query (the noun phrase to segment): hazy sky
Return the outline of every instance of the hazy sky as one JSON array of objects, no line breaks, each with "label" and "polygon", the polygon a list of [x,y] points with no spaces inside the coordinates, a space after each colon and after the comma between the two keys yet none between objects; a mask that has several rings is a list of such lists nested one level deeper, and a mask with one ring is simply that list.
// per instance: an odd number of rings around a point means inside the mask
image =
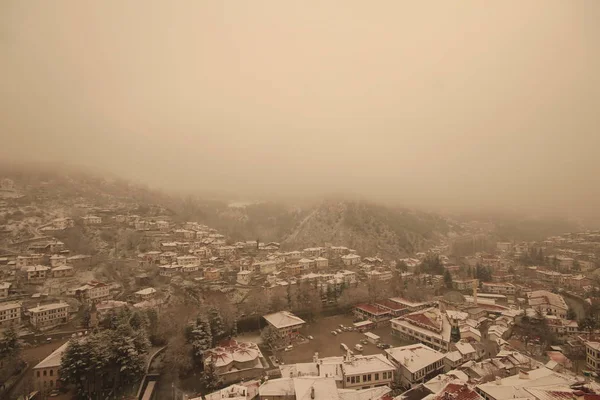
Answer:
[{"label": "hazy sky", "polygon": [[600,199],[600,0],[405,1],[323,0],[307,1],[122,1],[4,0],[0,2],[0,157],[24,160],[56,160],[97,167],[161,187],[196,190],[222,189],[257,196],[347,192],[427,206],[537,207],[577,213],[595,209]]}]

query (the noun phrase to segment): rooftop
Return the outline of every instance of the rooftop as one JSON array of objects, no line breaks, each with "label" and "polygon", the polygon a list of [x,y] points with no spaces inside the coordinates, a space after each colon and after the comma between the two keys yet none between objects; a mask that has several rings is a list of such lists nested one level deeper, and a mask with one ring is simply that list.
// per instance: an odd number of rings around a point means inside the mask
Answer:
[{"label": "rooftop", "polygon": [[48,368],[60,366],[63,353],[65,352],[70,342],[68,341],[62,345],[48,356],[35,366],[34,369]]},{"label": "rooftop", "polygon": [[374,355],[367,355],[355,356],[346,361],[343,362],[342,369],[345,375],[355,375],[359,374],[394,370],[396,369],[395,365],[381,354],[376,354]]},{"label": "rooftop", "polygon": [[414,344],[416,345],[411,345],[393,348],[385,350],[388,355],[394,359],[399,364],[403,366],[412,373],[416,372],[444,358],[444,354],[422,344]]},{"label": "rooftop", "polygon": [[279,329],[296,325],[305,324],[305,321],[290,312],[286,311],[282,311],[280,312],[274,313],[263,316],[263,317],[268,323],[272,325],[276,328]]},{"label": "rooftop", "polygon": [[68,308],[69,306],[67,303],[63,302],[58,302],[60,303],[56,303],[41,305],[27,310],[31,313],[36,313],[53,310],[63,308]]}]

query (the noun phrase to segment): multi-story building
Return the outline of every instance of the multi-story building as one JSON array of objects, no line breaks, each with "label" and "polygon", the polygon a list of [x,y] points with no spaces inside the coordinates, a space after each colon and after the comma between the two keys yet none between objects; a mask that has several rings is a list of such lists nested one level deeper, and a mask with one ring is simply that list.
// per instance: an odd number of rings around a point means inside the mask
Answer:
[{"label": "multi-story building", "polygon": [[360,264],[361,260],[361,257],[355,254],[348,254],[346,255],[341,257],[342,260],[345,266],[354,266]]},{"label": "multi-story building", "polygon": [[72,276],[74,275],[74,271],[73,267],[65,265],[63,265],[53,268],[52,267],[51,274],[53,278],[59,278]]},{"label": "multi-story building", "polygon": [[177,264],[181,266],[194,265],[198,265],[199,263],[199,258],[196,256],[190,255],[186,255],[184,256],[180,256],[176,258],[177,260]]},{"label": "multi-story building", "polygon": [[8,297],[9,295],[9,290],[11,286],[11,283],[5,282],[0,282],[0,299],[4,299]]},{"label": "multi-story building", "polygon": [[83,217],[82,218],[83,224],[86,225],[98,225],[102,223],[102,221],[101,217],[92,215],[88,215]]},{"label": "multi-story building", "polygon": [[344,361],[341,365],[343,380],[343,387],[350,389],[365,389],[380,386],[390,385],[393,381],[396,367],[393,363],[381,354],[374,355],[352,356]]},{"label": "multi-story building", "polygon": [[32,266],[34,266],[42,263],[44,258],[44,254],[38,253],[34,254],[26,255],[21,255],[16,257],[16,267],[18,268],[22,268]]},{"label": "multi-story building", "polygon": [[394,363],[397,367],[401,385],[408,389],[417,384],[425,382],[435,375],[443,372],[444,366],[444,354],[429,347],[421,344],[415,344],[406,346],[386,349],[386,357]]},{"label": "multi-story building", "polygon": [[288,343],[299,334],[299,329],[307,323],[305,321],[288,311],[282,311],[262,316],[272,328],[280,339]]},{"label": "multi-story building", "polygon": [[51,267],[56,267],[60,266],[68,264],[67,263],[67,259],[66,257],[62,255],[55,254],[50,257],[50,263]]},{"label": "multi-story building", "polygon": [[75,289],[75,296],[79,297],[83,301],[91,303],[95,303],[106,300],[110,299],[110,286],[102,282],[95,281],[91,281],[86,284],[80,287]]},{"label": "multi-story building", "polygon": [[586,368],[591,371],[593,371],[597,373],[600,372],[600,342],[594,341],[585,341],[586,355]]},{"label": "multi-story building", "polygon": [[50,269],[51,268],[46,266],[40,265],[33,265],[35,266],[31,266],[26,269],[27,276],[27,280],[30,281],[38,281],[46,279],[49,273]]},{"label": "multi-story building", "polygon": [[539,290],[527,293],[529,305],[533,309],[542,311],[545,314],[557,316],[561,318],[566,318],[568,307],[562,296],[545,290]]},{"label": "multi-story building", "polygon": [[34,388],[40,392],[45,393],[58,388],[61,386],[61,381],[59,375],[60,368],[63,354],[66,350],[70,342],[66,342],[34,367],[33,368],[33,374]]},{"label": "multi-story building", "polygon": [[510,283],[506,283],[484,282],[482,285],[482,291],[489,293],[507,295],[516,295],[516,286]]},{"label": "multi-story building", "polygon": [[68,309],[69,311],[69,304],[62,302],[56,303],[42,305],[29,309],[28,311],[30,315],[30,323],[34,328],[42,330],[51,328],[68,322],[69,318]]},{"label": "multi-story building", "polygon": [[21,325],[21,303],[11,302],[9,303],[0,303],[0,328],[5,328],[9,326],[15,326],[17,327]]}]

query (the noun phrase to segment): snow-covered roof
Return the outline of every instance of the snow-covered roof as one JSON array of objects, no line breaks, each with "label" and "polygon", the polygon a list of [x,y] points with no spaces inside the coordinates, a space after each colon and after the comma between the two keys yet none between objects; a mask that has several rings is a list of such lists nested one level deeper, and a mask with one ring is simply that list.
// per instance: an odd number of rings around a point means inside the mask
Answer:
[{"label": "snow-covered roof", "polygon": [[65,352],[70,342],[66,342],[39,363],[33,369],[38,369],[58,367],[60,366],[63,353]]},{"label": "snow-covered roof", "polygon": [[156,289],[149,287],[135,292],[136,295],[148,295],[156,293]]},{"label": "snow-covered roof", "polygon": [[306,322],[290,312],[286,311],[282,311],[280,312],[274,313],[263,316],[263,317],[267,322],[275,327],[275,328],[279,329],[292,326],[303,324]]},{"label": "snow-covered roof", "polygon": [[422,344],[415,344],[406,346],[391,348],[385,350],[396,362],[412,373],[419,371],[424,368],[443,359],[445,355],[442,353]]},{"label": "snow-covered roof", "polygon": [[21,308],[21,304],[16,302],[12,302],[10,303],[0,303],[0,311],[4,311],[13,309],[17,308]]},{"label": "snow-covered roof", "polygon": [[381,354],[376,354],[374,355],[366,355],[353,357],[342,364],[342,368],[345,375],[354,375],[366,373],[372,373],[392,370],[396,369],[395,365]]},{"label": "snow-covered roof", "polygon": [[68,307],[70,306],[67,303],[63,302],[58,302],[60,303],[56,303],[41,305],[27,310],[31,313],[37,313],[45,311],[53,310]]}]

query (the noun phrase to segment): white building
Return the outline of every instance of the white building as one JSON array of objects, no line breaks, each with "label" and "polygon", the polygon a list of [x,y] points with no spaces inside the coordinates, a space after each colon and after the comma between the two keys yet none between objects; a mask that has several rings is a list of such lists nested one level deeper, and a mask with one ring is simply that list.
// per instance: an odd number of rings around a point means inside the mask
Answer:
[{"label": "white building", "polygon": [[545,290],[539,290],[527,293],[529,306],[535,310],[540,310],[545,314],[554,315],[564,319],[568,311],[568,307],[562,296]]},{"label": "white building", "polygon": [[102,223],[102,221],[101,217],[92,215],[88,215],[83,217],[82,218],[84,225],[97,225]]},{"label": "white building", "polygon": [[505,295],[516,295],[516,286],[510,283],[505,283],[483,282],[482,285],[482,291],[489,293]]},{"label": "white building", "polygon": [[146,300],[152,297],[157,293],[156,289],[149,287],[135,292],[136,297],[137,297],[141,300]]},{"label": "white building", "polygon": [[349,254],[347,255],[341,257],[341,258],[345,266],[354,266],[360,264],[361,260],[361,257],[355,254]]},{"label": "white building", "polygon": [[398,368],[401,385],[408,389],[416,384],[425,382],[435,375],[443,372],[444,366],[444,354],[429,347],[421,344],[415,344],[406,346],[386,349],[386,355]]},{"label": "white building", "polygon": [[28,311],[30,315],[30,323],[34,328],[42,330],[47,329],[67,323],[69,319],[68,311],[69,305],[63,302],[55,303],[42,305],[29,309]]},{"label": "white building", "polygon": [[11,283],[5,282],[0,282],[0,299],[4,299],[8,297],[9,293],[9,290],[11,286]]},{"label": "white building", "polygon": [[9,326],[13,326],[17,327],[21,325],[21,309],[22,307],[20,303],[12,302],[10,303],[0,303],[0,328],[4,328]]},{"label": "white building", "polygon": [[299,334],[298,330],[307,323],[305,321],[288,311],[282,311],[262,316],[274,330],[280,339],[290,342],[295,337]]}]

